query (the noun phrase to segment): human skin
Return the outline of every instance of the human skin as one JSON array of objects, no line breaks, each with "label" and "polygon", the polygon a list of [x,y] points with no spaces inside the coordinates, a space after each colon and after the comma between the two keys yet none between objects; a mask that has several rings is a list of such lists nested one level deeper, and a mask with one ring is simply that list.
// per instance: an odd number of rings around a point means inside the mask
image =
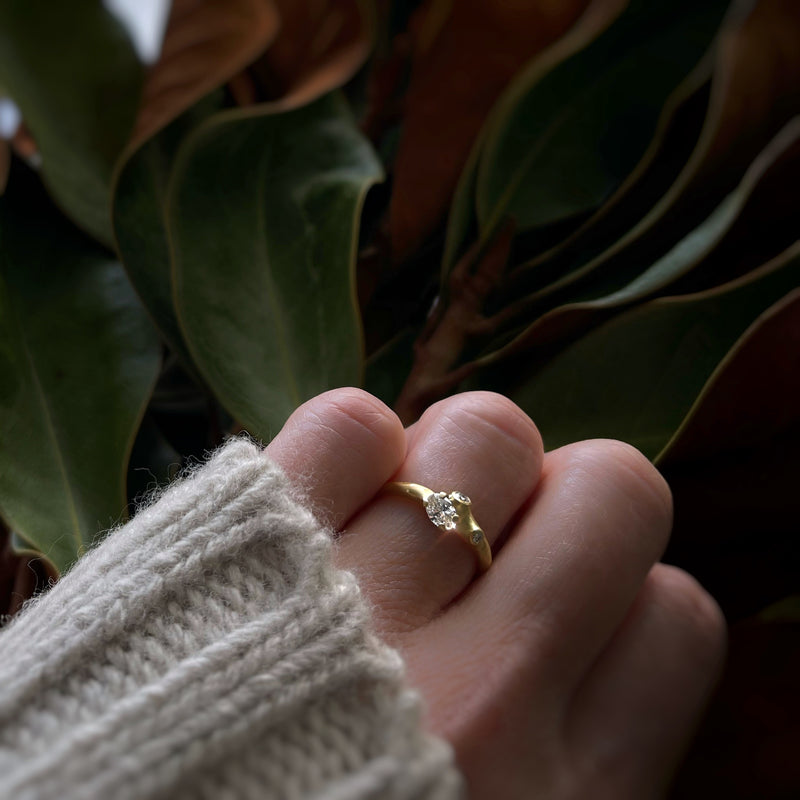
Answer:
[{"label": "human skin", "polygon": [[[418,688],[426,704],[426,727],[451,743],[473,800],[528,798],[539,800],[645,800],[663,797],[720,672],[725,650],[725,621],[716,603],[687,572],[658,562],[668,540],[672,520],[671,492],[657,470],[634,447],[612,440],[583,441],[545,453],[536,425],[506,397],[486,392],[468,392],[436,403],[407,431],[384,403],[357,389],[339,389],[319,396],[299,408],[267,448],[324,521],[337,532],[337,565],[354,572],[372,609],[376,632],[404,655],[410,683]],[[495,559],[489,570],[479,576],[474,552],[458,536],[442,534],[430,523],[420,503],[379,491],[387,480],[413,481],[437,490],[459,490],[471,497],[474,514],[492,544]]]}]

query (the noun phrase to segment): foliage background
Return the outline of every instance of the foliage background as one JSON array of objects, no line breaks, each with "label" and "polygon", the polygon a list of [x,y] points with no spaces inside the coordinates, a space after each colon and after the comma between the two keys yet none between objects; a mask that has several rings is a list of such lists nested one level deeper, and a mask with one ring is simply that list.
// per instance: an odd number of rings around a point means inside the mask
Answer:
[{"label": "foliage background", "polygon": [[238,429],[268,440],[301,401],[335,385],[363,384],[412,422],[431,402],[463,388],[490,388],[508,394],[537,420],[549,448],[583,437],[610,436],[633,442],[663,470],[675,495],[675,531],[666,559],[693,572],[719,600],[732,626],[727,674],[672,791],[674,797],[786,798],[800,796],[800,692],[800,565],[797,449],[800,439],[800,259],[797,189],[800,169],[800,10],[794,0],[562,0],[173,0],[159,47],[146,51],[115,3],[7,0],[0,11],[0,204],[0,600],[7,615],[71,564],[107,527],[124,520],[138,495]]}]

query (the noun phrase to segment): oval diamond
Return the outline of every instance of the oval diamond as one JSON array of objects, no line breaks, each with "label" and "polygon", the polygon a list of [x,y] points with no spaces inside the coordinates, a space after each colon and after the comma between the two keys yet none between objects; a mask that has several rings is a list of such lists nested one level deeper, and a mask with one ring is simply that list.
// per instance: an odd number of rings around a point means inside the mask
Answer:
[{"label": "oval diamond", "polygon": [[427,500],[425,505],[426,511],[431,521],[438,527],[447,530],[453,530],[456,526],[458,515],[452,502],[448,496],[443,492],[432,494]]}]

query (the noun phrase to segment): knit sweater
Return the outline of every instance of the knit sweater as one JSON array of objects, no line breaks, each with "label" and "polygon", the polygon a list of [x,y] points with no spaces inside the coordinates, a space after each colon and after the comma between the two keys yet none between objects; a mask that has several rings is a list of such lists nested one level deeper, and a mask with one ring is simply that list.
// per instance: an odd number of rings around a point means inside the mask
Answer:
[{"label": "knit sweater", "polygon": [[402,659],[371,632],[367,607],[351,574],[332,567],[332,537],[294,496],[282,471],[254,443],[239,437],[220,449],[207,464],[182,479],[91,550],[47,593],[30,603],[0,634],[0,796],[24,800],[59,798],[413,798],[445,800],[461,796],[462,786],[448,745],[422,732],[419,694],[404,685]]}]

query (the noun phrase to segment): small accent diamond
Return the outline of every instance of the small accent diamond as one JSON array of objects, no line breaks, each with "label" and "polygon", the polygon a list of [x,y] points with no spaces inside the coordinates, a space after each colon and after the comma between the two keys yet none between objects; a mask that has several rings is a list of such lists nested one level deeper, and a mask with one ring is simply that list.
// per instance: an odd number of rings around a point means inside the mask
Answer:
[{"label": "small accent diamond", "polygon": [[447,530],[451,530],[455,529],[458,515],[452,502],[444,492],[439,492],[430,496],[425,505],[426,511],[432,522],[438,527]]},{"label": "small accent diamond", "polygon": [[472,534],[471,540],[473,544],[478,544],[481,542],[482,538],[482,533],[479,531],[477,531]]},{"label": "small accent diamond", "polygon": [[459,501],[465,505],[470,505],[471,501],[469,497],[459,491],[451,492],[450,497],[455,500]]}]

